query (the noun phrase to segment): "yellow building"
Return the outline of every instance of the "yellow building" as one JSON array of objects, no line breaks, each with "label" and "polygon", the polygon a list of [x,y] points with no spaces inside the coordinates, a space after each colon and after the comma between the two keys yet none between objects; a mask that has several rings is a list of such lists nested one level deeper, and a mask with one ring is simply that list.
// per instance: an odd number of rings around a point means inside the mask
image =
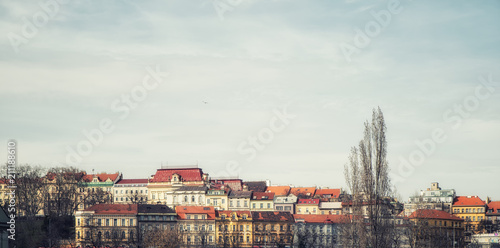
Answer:
[{"label": "yellow building", "polygon": [[217,188],[210,188],[207,192],[205,197],[207,206],[212,206],[217,210],[228,210],[228,193],[230,189],[223,185]]},{"label": "yellow building", "polygon": [[319,207],[320,200],[318,199],[299,199],[296,205],[296,214],[320,214]]},{"label": "yellow building", "polygon": [[252,233],[253,228],[252,221],[252,216],[250,211],[228,211],[218,211],[218,215],[216,218],[216,230],[217,244],[222,247],[252,247],[253,238]]},{"label": "yellow building", "polygon": [[98,204],[84,210],[75,212],[75,238],[78,247],[102,247],[106,246],[113,247],[128,246],[128,244],[136,242],[138,237],[137,232],[137,204]]},{"label": "yellow building", "polygon": [[465,229],[468,231],[478,232],[478,225],[481,221],[485,219],[486,203],[477,196],[457,196],[454,200],[452,207],[452,213],[456,216],[464,220]]},{"label": "yellow building", "polygon": [[252,197],[250,201],[250,210],[253,211],[274,211],[274,201],[273,203],[274,197],[274,193],[257,192],[253,192]]}]

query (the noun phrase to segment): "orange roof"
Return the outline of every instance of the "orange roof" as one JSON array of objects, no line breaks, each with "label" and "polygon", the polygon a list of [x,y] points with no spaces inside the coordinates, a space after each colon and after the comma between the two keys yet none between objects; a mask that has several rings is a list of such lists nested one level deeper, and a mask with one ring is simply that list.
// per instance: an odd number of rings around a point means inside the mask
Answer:
[{"label": "orange roof", "polygon": [[275,193],[276,196],[286,196],[289,194],[291,186],[268,186],[265,191],[265,192],[270,193]]},{"label": "orange roof", "polygon": [[500,201],[493,201],[488,204],[488,210],[493,210],[492,211],[492,213],[488,213],[488,211],[487,210],[486,215],[498,214],[496,215],[500,214]]},{"label": "orange roof", "polygon": [[211,220],[215,219],[216,215],[215,210],[213,206],[177,206],[176,205],[175,210],[178,216],[178,219],[182,220],[186,220],[186,214],[207,214],[207,219]]},{"label": "orange roof", "polygon": [[98,177],[99,182],[103,182],[107,180],[108,178],[112,181],[114,182],[117,178],[119,175],[119,173],[107,174],[109,173],[101,173],[99,174],[89,174],[85,175],[83,179],[87,182],[91,182],[93,180],[94,176],[95,175]]},{"label": "orange roof", "polygon": [[[340,192],[341,194],[341,189],[317,189],[315,193],[315,196],[319,196],[322,198],[339,198]],[[330,197],[327,197],[328,196]]]},{"label": "orange roof", "polygon": [[94,211],[96,215],[97,214],[124,215],[135,215],[138,213],[137,208],[137,204],[97,204],[86,209],[83,211]]},{"label": "orange roof", "polygon": [[463,219],[462,219],[444,211],[431,209],[420,209],[415,211],[407,218],[412,219],[435,219],[450,220],[454,220],[463,221]]},{"label": "orange roof", "polygon": [[316,189],[315,187],[298,187],[296,188],[291,188],[291,189],[290,193],[295,195],[298,196],[314,196]]},{"label": "orange roof", "polygon": [[348,216],[342,215],[325,215],[305,214],[294,214],[294,218],[296,222],[315,223],[346,223],[349,218]]},{"label": "orange roof", "polygon": [[459,196],[454,199],[453,206],[483,206],[487,204],[477,196]]}]

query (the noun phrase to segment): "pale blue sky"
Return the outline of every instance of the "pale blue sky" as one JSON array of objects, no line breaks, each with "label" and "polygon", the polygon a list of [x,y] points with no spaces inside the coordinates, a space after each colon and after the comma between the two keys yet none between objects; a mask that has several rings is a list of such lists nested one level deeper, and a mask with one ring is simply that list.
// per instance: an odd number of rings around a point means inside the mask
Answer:
[{"label": "pale blue sky", "polygon": [[[67,164],[67,146],[76,149],[77,143],[87,140],[81,131],[97,128],[101,119],[109,118],[115,127],[77,166],[89,171],[123,172],[125,178],[148,177],[162,164],[180,164],[197,163],[212,175],[238,174],[245,180],[270,179],[273,184],[284,184],[346,187],[342,171],[350,150],[362,137],[363,122],[371,117],[372,108],[380,106],[384,113],[388,129],[389,161],[393,173],[404,178],[396,183],[399,193],[405,198],[416,191],[429,187],[431,181],[439,181],[444,188],[455,188],[460,195],[490,196],[500,201],[498,177],[500,173],[500,82],[500,39],[500,1],[399,1],[398,13],[392,13],[387,25],[370,38],[370,42],[347,60],[340,47],[355,43],[356,29],[364,31],[367,24],[377,22],[373,13],[389,13],[388,1],[330,1],[197,0],[193,1],[149,1],[143,4],[132,1],[70,1],[45,8],[33,1],[0,2],[0,28],[4,38],[0,40],[0,140],[5,143],[12,137],[19,142],[19,162],[51,166]],[[147,91],[147,96],[122,120],[122,113],[111,108],[114,102],[123,107],[121,95],[130,93],[148,74],[146,67],[157,67],[169,74],[157,88]],[[255,159],[238,151],[238,147],[249,151],[248,137],[264,132],[283,105],[294,116],[284,130],[276,131],[263,150],[256,150]],[[436,128],[442,130],[446,138],[421,163],[401,172],[401,159],[422,151],[414,141],[428,139]],[[23,29],[34,22],[38,22],[37,32],[23,36]],[[455,106],[469,104],[462,118],[455,110]],[[15,50],[11,38],[20,36],[23,41]],[[222,16],[213,5],[224,6],[231,6]],[[481,76],[492,81],[486,89],[477,78]],[[228,172],[227,163],[240,165]],[[6,149],[0,149],[0,157],[6,157]],[[49,0],[43,0],[39,3],[54,3]],[[50,16],[44,24],[44,15]]]}]

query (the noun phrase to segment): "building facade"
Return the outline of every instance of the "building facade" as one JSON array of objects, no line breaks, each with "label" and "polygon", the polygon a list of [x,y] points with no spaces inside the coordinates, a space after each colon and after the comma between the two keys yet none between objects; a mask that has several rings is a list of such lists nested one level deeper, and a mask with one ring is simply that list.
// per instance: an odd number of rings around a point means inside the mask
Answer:
[{"label": "building facade", "polygon": [[137,228],[137,204],[98,204],[83,210],[75,212],[75,238],[77,246],[86,247],[102,247],[106,246],[113,247],[136,247],[138,241]]},{"label": "building facade", "polygon": [[216,229],[217,245],[220,247],[252,247],[253,237],[252,233],[253,227],[252,216],[250,211],[233,211],[227,210],[225,211],[217,211],[216,224]]},{"label": "building facade", "polygon": [[113,191],[112,189],[113,195],[114,203],[127,204],[135,204],[133,203],[143,204],[148,201],[148,191],[147,189],[148,179],[122,179],[113,185]]}]

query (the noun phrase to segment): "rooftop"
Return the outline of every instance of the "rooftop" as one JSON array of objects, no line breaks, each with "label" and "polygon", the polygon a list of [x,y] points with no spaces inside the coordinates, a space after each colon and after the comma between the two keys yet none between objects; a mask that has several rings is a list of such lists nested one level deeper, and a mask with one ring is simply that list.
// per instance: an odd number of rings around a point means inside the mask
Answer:
[{"label": "rooftop", "polygon": [[138,207],[138,213],[175,213],[175,211],[171,208],[165,205],[153,204],[139,204]]},{"label": "rooftop", "polygon": [[207,219],[211,220],[215,219],[216,215],[216,213],[214,207],[210,206],[177,206],[176,205],[175,210],[178,216],[178,219],[184,220],[187,219],[186,216],[188,214],[205,214],[207,215]]},{"label": "rooftop", "polygon": [[153,183],[162,182],[170,182],[174,174],[178,174],[180,177],[180,181],[186,182],[187,181],[191,182],[196,181],[202,181],[203,177],[203,173],[202,169],[198,168],[176,168],[174,169],[158,169],[153,177],[153,178],[149,181]]},{"label": "rooftop", "polygon": [[252,200],[273,200],[274,196],[274,193],[257,192],[253,192]]},{"label": "rooftop", "polygon": [[458,196],[454,199],[453,206],[484,206],[487,204],[477,196]]},{"label": "rooftop", "polygon": [[86,211],[94,211],[96,215],[97,214],[115,215],[136,215],[138,212],[138,208],[137,204],[98,204],[83,210]]},{"label": "rooftop", "polygon": [[412,219],[434,219],[451,220],[455,220],[462,221],[464,220],[447,212],[439,210],[429,209],[420,209],[415,211],[407,218]]},{"label": "rooftop", "polygon": [[274,211],[276,212],[268,211],[253,211],[252,214],[253,221],[271,221],[275,222],[278,221],[293,222],[294,220],[293,215],[289,212],[282,212]]},{"label": "rooftop", "polygon": [[247,185],[249,191],[258,192],[263,192],[265,191],[267,186],[265,181],[250,181],[248,182],[244,182],[245,185]]},{"label": "rooftop", "polygon": [[291,187],[289,186],[268,186],[264,192],[275,193],[276,196],[287,196],[289,194]]}]

